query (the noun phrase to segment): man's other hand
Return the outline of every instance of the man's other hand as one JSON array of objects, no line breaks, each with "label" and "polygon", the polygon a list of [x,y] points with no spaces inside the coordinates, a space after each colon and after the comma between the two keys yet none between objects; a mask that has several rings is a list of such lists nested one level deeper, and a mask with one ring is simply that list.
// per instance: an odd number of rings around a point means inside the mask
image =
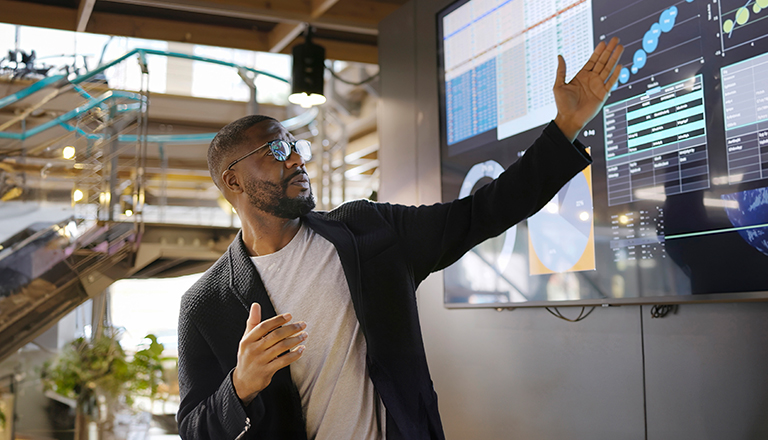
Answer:
[{"label": "man's other hand", "polygon": [[622,66],[617,64],[624,48],[619,43],[618,38],[614,37],[607,44],[600,42],[586,64],[569,83],[565,83],[566,71],[566,66],[564,58],[558,54],[558,66],[555,84],[553,88],[558,113],[555,119],[556,124],[572,143],[581,130],[600,110],[617,80]]},{"label": "man's other hand", "polygon": [[233,383],[236,393],[243,403],[247,405],[264,389],[269,385],[273,376],[276,372],[300,358],[305,347],[299,344],[307,338],[307,333],[303,331],[306,327],[306,323],[300,322],[289,324],[291,317],[289,313],[282,314],[261,322],[261,309],[259,303],[252,303],[244,334],[239,344],[237,359],[237,364],[233,373]]}]

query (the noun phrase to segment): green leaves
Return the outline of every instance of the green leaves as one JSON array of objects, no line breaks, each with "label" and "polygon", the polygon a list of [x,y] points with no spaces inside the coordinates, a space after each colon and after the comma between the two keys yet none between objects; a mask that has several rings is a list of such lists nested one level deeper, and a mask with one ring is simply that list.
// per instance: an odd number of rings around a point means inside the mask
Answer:
[{"label": "green leaves", "polygon": [[41,376],[45,389],[76,400],[80,408],[91,407],[99,394],[113,398],[124,397],[128,405],[132,404],[134,396],[139,395],[154,398],[159,385],[163,382],[162,353],[164,348],[154,335],[147,335],[148,345],[135,353],[130,361],[119,343],[120,331],[111,327],[105,327],[103,332],[89,341],[84,338],[79,338],[73,341],[64,349],[53,363],[45,363]]},{"label": "green leaves", "polygon": [[143,395],[152,398],[156,395],[159,386],[163,381],[163,370],[162,363],[165,359],[161,357],[164,348],[162,344],[157,341],[157,337],[152,334],[148,334],[145,339],[150,341],[148,346],[136,352],[131,363],[135,376],[131,388],[136,394]]}]

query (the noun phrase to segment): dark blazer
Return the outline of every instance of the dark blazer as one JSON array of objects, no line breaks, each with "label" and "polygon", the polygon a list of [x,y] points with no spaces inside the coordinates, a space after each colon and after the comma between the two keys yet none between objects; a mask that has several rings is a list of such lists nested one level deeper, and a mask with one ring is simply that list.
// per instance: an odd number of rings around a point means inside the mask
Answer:
[{"label": "dark blazer", "polygon": [[[444,435],[426,359],[418,317],[415,293],[418,286],[429,274],[447,267],[480,242],[497,235],[541,209],[563,185],[590,163],[591,159],[577,140],[575,148],[552,122],[525,155],[498,178],[468,197],[448,203],[416,207],[375,203],[364,200],[349,202],[329,212],[311,212],[301,220],[336,247],[350,290],[355,311],[367,343],[366,359],[370,377],[386,408],[387,439],[443,439]],[[250,304],[257,301],[262,307],[262,320],[277,315],[239,234],[226,252],[182,298],[179,327],[179,377],[181,404],[177,417],[182,438],[228,440],[238,437],[258,439],[306,439],[306,433],[299,394],[291,379],[289,366],[277,372],[269,386],[246,408],[238,398],[232,384],[231,374],[237,362],[238,343],[244,332]],[[311,300],[311,292],[306,292],[307,300]]]}]

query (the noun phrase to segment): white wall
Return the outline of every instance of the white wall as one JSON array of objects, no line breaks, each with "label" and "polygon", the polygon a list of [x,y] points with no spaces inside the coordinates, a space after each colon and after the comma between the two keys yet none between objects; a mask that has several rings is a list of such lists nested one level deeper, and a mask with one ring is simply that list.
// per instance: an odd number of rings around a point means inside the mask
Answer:
[{"label": "white wall", "polygon": [[[443,308],[442,274],[434,274],[423,283],[418,292],[421,324],[446,435],[450,439],[745,439],[768,438],[768,303],[682,305],[678,314],[651,320],[648,305],[599,308],[583,322],[573,324],[556,319],[540,308],[498,312],[491,310],[450,310]],[[380,23],[379,52],[382,80],[382,103],[379,116],[381,175],[380,200],[411,204],[440,202],[439,128],[437,102],[436,14],[449,0],[413,0]],[[579,310],[565,309],[564,314],[575,316]]]}]

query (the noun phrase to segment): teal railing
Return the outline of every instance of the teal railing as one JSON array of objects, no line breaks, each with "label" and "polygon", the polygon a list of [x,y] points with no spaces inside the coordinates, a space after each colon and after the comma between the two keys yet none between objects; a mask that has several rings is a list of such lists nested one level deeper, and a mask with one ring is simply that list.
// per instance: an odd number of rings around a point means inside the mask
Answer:
[{"label": "teal railing", "polygon": [[[0,132],[0,139],[24,140],[56,126],[60,126],[70,131],[76,131],[80,134],[90,139],[100,139],[103,134],[89,134],[84,132],[79,128],[68,123],[71,119],[111,100],[120,99],[138,102],[131,104],[122,104],[118,105],[118,111],[127,111],[139,109],[141,105],[142,95],[137,93],[117,91],[110,91],[96,98],[89,95],[80,85],[103,72],[109,68],[122,62],[134,55],[138,55],[142,65],[146,65],[146,55],[154,55],[198,61],[234,68],[241,72],[250,72],[256,75],[263,75],[285,83],[290,82],[286,79],[273,74],[233,63],[194,55],[151,49],[135,49],[116,59],[93,70],[68,81],[64,75],[57,75],[43,79],[15,93],[0,99],[0,109],[26,98],[48,86],[71,84],[76,91],[86,98],[86,103],[41,125],[29,130],[24,130],[18,133]],[[147,135],[145,141],[153,143],[201,143],[210,142],[217,133],[203,133],[184,135]],[[306,125],[316,118],[318,112],[317,108],[312,108],[302,114],[281,122],[289,130]],[[122,142],[134,142],[138,140],[138,135],[121,135],[118,139]]]}]

